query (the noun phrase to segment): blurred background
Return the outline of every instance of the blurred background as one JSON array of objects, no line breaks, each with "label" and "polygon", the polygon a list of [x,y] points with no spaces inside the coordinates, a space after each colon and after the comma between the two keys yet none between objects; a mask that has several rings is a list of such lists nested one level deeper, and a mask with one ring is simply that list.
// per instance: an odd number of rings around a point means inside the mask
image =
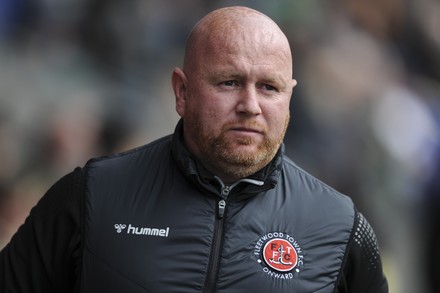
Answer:
[{"label": "blurred background", "polygon": [[294,92],[291,106],[292,119],[285,142],[288,155],[307,171],[342,192],[351,196],[358,208],[371,222],[378,237],[391,292],[440,292],[440,154],[440,2],[436,0],[341,0],[329,1],[307,0],[264,1],[140,0],[0,0],[0,248],[4,246],[25,218],[30,209],[56,180],[76,167],[84,165],[89,158],[126,150],[149,142],[173,131],[178,117],[174,109],[174,97],[170,82],[171,71],[176,66],[181,66],[185,40],[193,25],[206,13],[221,6],[244,5],[260,10],[274,19],[288,36],[294,53],[294,74],[299,83]]}]

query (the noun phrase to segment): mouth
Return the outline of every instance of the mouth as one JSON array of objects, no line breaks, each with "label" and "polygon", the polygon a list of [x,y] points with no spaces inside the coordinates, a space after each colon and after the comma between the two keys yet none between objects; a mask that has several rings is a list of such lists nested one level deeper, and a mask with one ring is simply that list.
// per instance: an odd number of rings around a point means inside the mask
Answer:
[{"label": "mouth", "polygon": [[237,126],[229,128],[231,129],[229,130],[235,132],[242,134],[247,134],[249,135],[258,134],[262,135],[266,132],[261,128],[257,127],[253,126],[254,127],[246,126]]},{"label": "mouth", "polygon": [[246,133],[253,133],[261,134],[265,133],[261,130],[256,128],[240,127],[235,127],[230,129],[233,131],[234,131]]}]

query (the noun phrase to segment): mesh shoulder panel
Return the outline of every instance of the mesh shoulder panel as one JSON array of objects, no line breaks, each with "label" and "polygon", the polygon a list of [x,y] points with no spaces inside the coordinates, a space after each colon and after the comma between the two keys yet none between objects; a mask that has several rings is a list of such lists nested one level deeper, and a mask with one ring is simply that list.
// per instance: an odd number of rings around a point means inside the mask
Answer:
[{"label": "mesh shoulder panel", "polygon": [[355,228],[354,239],[355,245],[359,245],[361,249],[362,258],[368,259],[368,269],[372,270],[376,269],[378,265],[380,265],[379,247],[377,239],[375,234],[371,226],[362,214],[358,212],[357,224]]}]

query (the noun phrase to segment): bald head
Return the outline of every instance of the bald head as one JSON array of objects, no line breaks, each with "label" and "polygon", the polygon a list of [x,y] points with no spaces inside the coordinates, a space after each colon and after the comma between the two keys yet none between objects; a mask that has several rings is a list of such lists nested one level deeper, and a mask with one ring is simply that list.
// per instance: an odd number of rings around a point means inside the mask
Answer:
[{"label": "bald head", "polygon": [[292,79],[292,59],[289,45],[286,37],[280,29],[270,18],[259,12],[245,7],[229,7],[213,11],[198,22],[189,36],[185,56],[183,70],[175,68],[172,75],[172,83],[176,98],[176,110],[183,120],[183,132],[187,147],[202,163],[206,168],[227,182],[231,182],[250,175],[264,167],[273,159],[281,144],[289,121],[289,104],[293,88],[296,84],[296,80]]},{"label": "bald head", "polygon": [[272,54],[276,53],[285,65],[292,69],[292,58],[289,43],[286,37],[279,27],[272,19],[258,11],[245,7],[236,6],[223,8],[214,11],[208,14],[197,23],[190,34],[187,43],[184,60],[184,71],[188,74],[199,66],[208,58],[222,54],[235,53],[239,50],[241,54],[251,54],[260,53],[263,55],[268,53]]}]

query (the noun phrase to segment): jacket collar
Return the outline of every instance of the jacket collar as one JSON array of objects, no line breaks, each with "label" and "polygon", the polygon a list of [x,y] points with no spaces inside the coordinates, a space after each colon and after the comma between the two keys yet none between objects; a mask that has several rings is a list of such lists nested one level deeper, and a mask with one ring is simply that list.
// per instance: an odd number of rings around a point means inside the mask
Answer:
[{"label": "jacket collar", "polygon": [[[203,191],[208,191],[216,195],[221,195],[221,191],[224,186],[223,182],[214,174],[204,168],[202,164],[192,155],[185,145],[183,137],[183,122],[181,118],[177,125],[173,136],[172,149],[172,154],[179,168],[187,178]],[[284,152],[284,144],[281,144],[280,148],[272,161],[264,168],[252,175],[237,181],[229,186],[231,191],[229,195],[240,194],[240,198],[249,196],[275,187],[280,177]]]}]

